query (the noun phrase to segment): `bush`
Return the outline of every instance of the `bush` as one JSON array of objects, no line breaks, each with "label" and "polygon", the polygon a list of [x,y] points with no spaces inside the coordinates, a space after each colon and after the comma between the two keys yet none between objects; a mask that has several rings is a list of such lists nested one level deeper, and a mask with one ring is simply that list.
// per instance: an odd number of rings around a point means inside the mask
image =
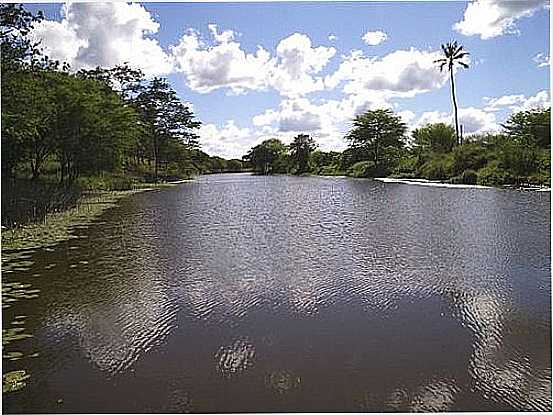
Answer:
[{"label": "bush", "polygon": [[392,178],[401,179],[416,179],[418,176],[413,172],[400,172],[402,173],[398,173],[391,175]]},{"label": "bush", "polygon": [[484,167],[487,161],[486,152],[484,148],[479,143],[468,143],[456,147],[453,151],[453,159],[452,172],[453,174],[462,175],[465,170],[477,170]]},{"label": "bush", "polygon": [[363,178],[374,177],[375,171],[375,166],[374,162],[370,161],[360,161],[351,166],[348,170],[347,173],[348,176],[358,178]]},{"label": "bush", "polygon": [[329,176],[336,176],[345,175],[344,171],[339,170],[338,166],[334,165],[330,165],[328,166],[322,166],[317,173],[318,175]]},{"label": "bush", "polygon": [[101,190],[110,191],[131,190],[137,187],[137,182],[135,178],[127,176],[111,175],[106,174],[102,176],[98,176],[80,177],[77,181],[78,186],[84,190]]},{"label": "bush", "polygon": [[513,183],[515,181],[513,176],[507,171],[503,169],[499,166],[497,162],[493,162],[480,169],[477,173],[477,184],[482,185],[501,185]]},{"label": "bush", "polygon": [[462,173],[461,178],[463,184],[470,184],[472,185],[477,184],[477,172],[473,170],[469,169],[467,170],[466,170]]},{"label": "bush", "polygon": [[446,179],[451,176],[452,166],[452,161],[450,157],[439,156],[435,156],[423,165],[422,165],[420,170],[421,176],[427,179],[432,180],[438,180],[442,181]]}]

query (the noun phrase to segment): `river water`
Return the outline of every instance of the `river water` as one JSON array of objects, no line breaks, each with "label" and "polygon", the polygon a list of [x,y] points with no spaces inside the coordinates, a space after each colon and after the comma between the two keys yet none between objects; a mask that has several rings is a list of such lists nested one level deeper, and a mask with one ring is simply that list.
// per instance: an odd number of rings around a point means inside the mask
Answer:
[{"label": "river water", "polygon": [[3,410],[13,412],[246,412],[551,410],[551,307],[550,194],[486,189],[434,188],[351,179],[230,174],[205,176],[177,187],[135,194],[101,216],[91,227],[74,230],[77,237],[50,249],[31,252],[29,266],[4,277],[4,281],[19,281],[41,291],[3,311],[4,329],[20,323],[29,336],[5,347],[4,353],[17,349],[24,358],[4,361],[4,371],[24,369],[29,376],[23,389],[3,395]]}]

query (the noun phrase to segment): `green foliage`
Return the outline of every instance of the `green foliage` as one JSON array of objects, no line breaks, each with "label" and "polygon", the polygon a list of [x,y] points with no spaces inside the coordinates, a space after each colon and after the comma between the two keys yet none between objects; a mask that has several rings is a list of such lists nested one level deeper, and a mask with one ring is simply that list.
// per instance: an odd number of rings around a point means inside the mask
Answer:
[{"label": "green foliage", "polygon": [[517,142],[544,148],[551,148],[550,108],[546,109],[535,109],[518,112],[510,116],[503,126],[509,136],[513,138]]},{"label": "green foliage", "polygon": [[319,150],[315,150],[311,155],[310,161],[311,165],[311,171],[315,174],[328,176],[345,175],[344,171],[340,169],[341,157],[341,153],[332,151],[330,152],[324,152]]},{"label": "green foliage", "polygon": [[309,171],[309,162],[310,154],[316,149],[317,145],[315,141],[308,135],[304,134],[300,134],[294,138],[293,142],[289,145],[290,153],[290,159],[293,165],[296,174],[301,174],[305,173]]},{"label": "green foliage", "polygon": [[477,184],[482,185],[495,186],[508,184],[513,183],[513,178],[510,173],[499,166],[499,162],[495,161],[488,164],[477,172]]},{"label": "green foliage", "polygon": [[358,178],[364,178],[375,177],[376,167],[374,161],[360,161],[351,166],[348,170],[347,173],[348,176]]},{"label": "green foliage", "polygon": [[84,190],[88,190],[89,191],[94,190],[117,191],[137,189],[139,181],[134,177],[126,175],[108,174],[104,174],[100,176],[90,176],[82,177],[77,180],[77,185]]},{"label": "green foliage", "polygon": [[476,171],[472,170],[468,169],[470,170],[466,170],[460,175],[452,177],[449,181],[450,183],[459,184],[468,184],[473,185],[477,184],[477,178],[478,176]]},{"label": "green foliage", "polygon": [[454,147],[452,154],[453,156],[452,175],[460,175],[466,170],[474,170],[476,171],[485,166],[486,162],[487,162],[485,149],[478,143],[468,143]]},{"label": "green foliage", "polygon": [[269,139],[252,148],[244,157],[243,160],[251,165],[255,173],[261,174],[286,173],[287,169],[286,154],[287,156],[287,147],[278,139]]},{"label": "green foliage", "polygon": [[451,155],[437,155],[428,161],[420,168],[420,172],[422,177],[430,180],[438,180],[443,181],[452,176],[453,168],[453,159]]},{"label": "green foliage", "polygon": [[[349,150],[354,153],[359,153],[363,155],[363,160],[371,160],[374,164],[374,169],[373,174],[378,175],[385,175],[392,169],[395,161],[394,150],[403,148],[405,144],[405,133],[407,128],[400,117],[394,114],[392,110],[388,109],[378,109],[380,110],[369,111],[356,116],[353,122],[353,127],[345,137],[350,143]],[[356,162],[355,157],[350,161]]]},{"label": "green foliage", "polygon": [[434,63],[438,63],[440,71],[442,71],[447,68],[450,75],[451,91],[454,111],[456,142],[462,144],[460,139],[458,117],[458,111],[455,91],[454,74],[454,69],[456,65],[458,65],[468,70],[469,66],[463,59],[470,54],[463,49],[463,45],[459,45],[457,41],[453,41],[440,45],[443,52],[443,58],[435,60]]},{"label": "green foliage", "polygon": [[425,152],[431,152],[446,153],[452,151],[452,150],[456,143],[455,130],[450,126],[443,123],[437,123],[435,124],[428,124],[423,127],[416,129],[412,132],[413,142],[413,147],[418,153]]}]

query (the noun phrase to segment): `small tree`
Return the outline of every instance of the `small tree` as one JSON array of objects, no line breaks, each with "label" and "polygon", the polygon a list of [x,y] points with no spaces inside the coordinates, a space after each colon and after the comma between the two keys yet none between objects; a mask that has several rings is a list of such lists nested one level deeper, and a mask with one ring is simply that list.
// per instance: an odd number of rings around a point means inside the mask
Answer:
[{"label": "small tree", "polygon": [[313,138],[308,135],[304,134],[300,134],[294,138],[293,142],[289,145],[292,160],[296,168],[296,173],[301,174],[309,171],[309,159],[310,155],[317,147],[317,145]]},{"label": "small tree", "polygon": [[550,108],[545,109],[535,109],[518,112],[510,116],[503,126],[507,134],[517,141],[535,145],[542,148],[550,148],[551,144],[551,135]]}]

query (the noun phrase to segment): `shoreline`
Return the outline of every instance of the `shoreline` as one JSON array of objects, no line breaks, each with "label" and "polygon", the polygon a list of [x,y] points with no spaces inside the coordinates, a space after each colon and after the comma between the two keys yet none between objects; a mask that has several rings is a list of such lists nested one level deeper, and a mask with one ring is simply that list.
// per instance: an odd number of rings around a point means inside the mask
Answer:
[{"label": "shoreline", "polygon": [[5,272],[5,262],[11,260],[18,252],[48,247],[71,238],[73,228],[77,226],[87,226],[104,212],[113,207],[122,199],[137,193],[170,187],[193,180],[180,180],[178,181],[154,184],[150,183],[142,187],[130,190],[106,191],[91,191],[84,194],[77,202],[76,206],[60,212],[48,213],[43,221],[26,224],[20,227],[2,229],[1,238],[2,268]]},{"label": "shoreline", "polygon": [[374,178],[375,181],[379,181],[385,183],[392,183],[407,184],[431,187],[456,188],[463,188],[486,189],[494,189],[495,187],[490,186],[465,184],[461,184],[445,183],[437,181],[433,181],[425,179],[407,179],[385,178]]},{"label": "shoreline", "polygon": [[456,188],[490,189],[514,190],[523,191],[550,192],[552,188],[544,187],[531,186],[527,187],[521,186],[517,187],[511,186],[491,186],[479,185],[446,183],[437,181],[433,181],[425,179],[407,179],[385,178],[374,178],[374,180],[386,183],[392,183],[407,184],[431,187]]}]

